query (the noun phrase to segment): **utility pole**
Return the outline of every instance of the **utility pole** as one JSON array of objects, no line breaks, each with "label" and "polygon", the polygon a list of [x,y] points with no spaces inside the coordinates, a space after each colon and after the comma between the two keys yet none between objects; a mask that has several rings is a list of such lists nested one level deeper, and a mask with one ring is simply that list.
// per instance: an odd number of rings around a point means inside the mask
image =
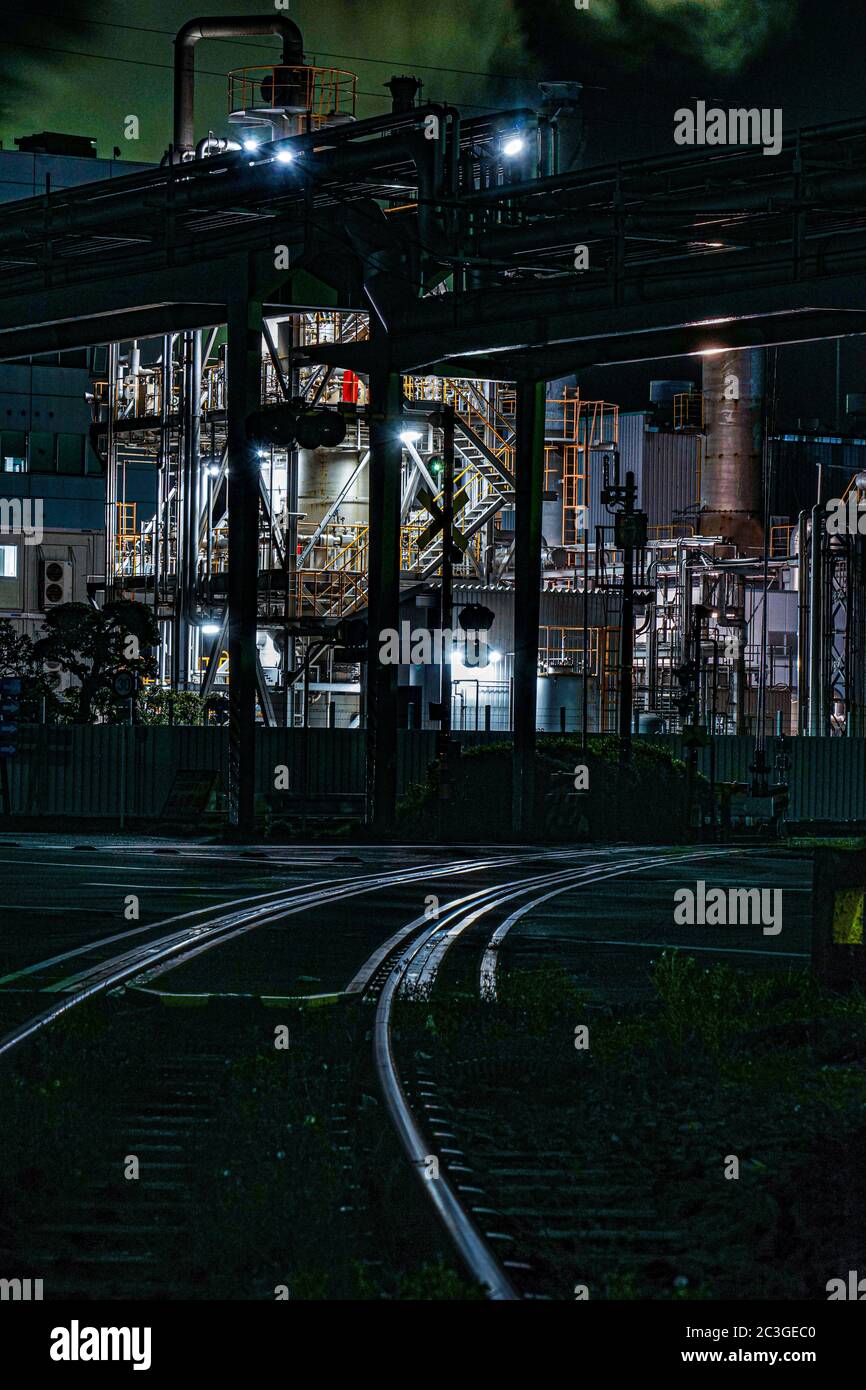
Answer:
[{"label": "utility pole", "polygon": [[637,494],[634,472],[627,471],[624,484],[620,483],[619,450],[603,455],[603,486],[600,500],[614,515],[615,546],[623,551],[623,577],[621,589],[620,672],[618,711],[618,727],[622,761],[627,764],[631,756],[633,715],[635,585],[634,580],[635,551],[646,547],[648,515],[636,508]]},{"label": "utility pole", "polygon": [[[455,559],[454,536],[455,426],[453,406],[447,406],[434,418],[434,422],[441,424],[443,443],[443,499],[442,503],[443,531],[441,578],[441,608],[440,627],[443,633],[451,628],[453,604],[453,567]],[[440,730],[441,753],[447,759],[452,723],[452,681],[451,666],[442,654],[440,696],[441,709]],[[462,552],[457,548],[457,557],[462,558]]]}]

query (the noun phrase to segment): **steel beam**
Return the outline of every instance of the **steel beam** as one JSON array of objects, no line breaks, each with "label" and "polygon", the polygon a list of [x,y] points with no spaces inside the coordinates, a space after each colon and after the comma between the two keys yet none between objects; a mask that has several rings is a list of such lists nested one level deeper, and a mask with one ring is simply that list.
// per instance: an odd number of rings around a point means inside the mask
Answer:
[{"label": "steel beam", "polygon": [[368,825],[385,834],[392,828],[396,809],[397,780],[398,666],[380,663],[380,633],[387,628],[399,631],[400,557],[400,493],[402,450],[400,435],[402,388],[400,375],[381,363],[371,372],[369,381],[370,415],[368,591],[368,622],[366,784]]},{"label": "steel beam", "polygon": [[230,827],[246,835],[254,830],[255,766],[259,480],[259,463],[254,441],[248,437],[248,419],[260,407],[263,314],[261,301],[251,297],[248,272],[233,278],[234,297],[229,304],[227,336],[228,487],[229,734],[229,773],[228,806]]},{"label": "steel beam", "polygon": [[544,472],[545,382],[523,382],[517,385],[516,402],[515,481],[514,616],[512,829],[517,835],[531,834],[534,805],[538,656],[541,574],[542,499]]}]

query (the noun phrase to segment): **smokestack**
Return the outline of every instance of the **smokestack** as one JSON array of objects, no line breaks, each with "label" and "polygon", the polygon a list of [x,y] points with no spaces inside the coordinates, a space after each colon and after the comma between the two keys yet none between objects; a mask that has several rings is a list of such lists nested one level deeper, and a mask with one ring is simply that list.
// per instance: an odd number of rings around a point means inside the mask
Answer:
[{"label": "smokestack", "polygon": [[763,542],[762,490],[764,349],[724,350],[703,357],[703,385],[706,449],[701,471],[701,534],[723,535],[735,543],[740,550],[762,548]]},{"label": "smokestack", "polygon": [[385,85],[391,94],[392,102],[392,114],[404,114],[414,109],[421,86],[421,81],[413,76],[403,75],[393,75]]},{"label": "smokestack", "polygon": [[575,81],[538,83],[542,99],[539,112],[551,137],[552,148],[546,161],[547,165],[545,172],[551,174],[569,172],[583,167],[586,141],[586,135],[582,101],[582,83]]}]

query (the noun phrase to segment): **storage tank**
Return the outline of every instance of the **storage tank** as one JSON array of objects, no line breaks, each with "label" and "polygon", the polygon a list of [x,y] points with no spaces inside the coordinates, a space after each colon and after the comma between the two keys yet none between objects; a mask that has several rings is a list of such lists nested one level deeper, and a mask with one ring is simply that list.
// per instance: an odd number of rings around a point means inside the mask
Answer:
[{"label": "storage tank", "polygon": [[561,454],[558,449],[552,449],[548,455],[545,472],[545,492],[556,496],[545,498],[542,503],[542,533],[545,541],[550,548],[563,546],[562,466]]},{"label": "storage tank", "polygon": [[[298,510],[304,514],[303,526],[305,531],[317,525],[326,514],[358,465],[359,456],[356,450],[319,449],[298,451]],[[366,526],[369,520],[367,471],[365,468],[357,477],[340,505],[338,513],[340,521],[353,526]]]},{"label": "storage tank", "polygon": [[762,502],[763,397],[764,393],[764,349],[726,350],[706,354],[703,359],[703,384],[706,449],[701,472],[701,534],[728,536],[740,549],[761,547],[763,543]]},{"label": "storage tank", "polygon": [[[559,733],[562,729],[563,712],[566,732],[571,733],[582,730],[583,677],[571,672],[539,675],[537,681],[537,703],[536,726],[538,730],[549,733]],[[590,677],[588,693],[588,722],[590,730],[598,728],[598,705],[597,682]]]}]

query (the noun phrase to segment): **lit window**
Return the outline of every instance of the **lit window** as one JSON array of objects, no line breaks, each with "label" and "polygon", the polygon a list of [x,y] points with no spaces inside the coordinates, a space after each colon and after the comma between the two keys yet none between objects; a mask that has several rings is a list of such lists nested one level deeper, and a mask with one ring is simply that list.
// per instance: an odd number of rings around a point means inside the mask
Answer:
[{"label": "lit window", "polygon": [[18,574],[18,550],[17,546],[11,545],[0,545],[0,578],[16,578]]}]

